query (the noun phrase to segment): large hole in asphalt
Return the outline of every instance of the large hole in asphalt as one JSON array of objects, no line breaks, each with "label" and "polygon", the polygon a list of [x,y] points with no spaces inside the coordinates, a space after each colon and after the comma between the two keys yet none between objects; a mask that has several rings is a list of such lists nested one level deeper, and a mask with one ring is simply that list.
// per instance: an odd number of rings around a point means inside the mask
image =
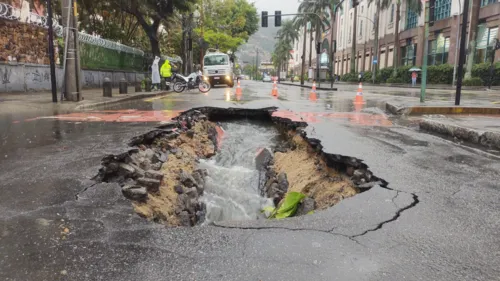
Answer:
[{"label": "large hole in asphalt", "polygon": [[[116,182],[121,186],[124,196],[131,200],[135,210],[142,217],[170,226],[190,226],[228,220],[251,220],[304,215],[333,206],[343,199],[367,190],[376,185],[387,186],[386,182],[372,174],[360,159],[341,155],[324,153],[319,140],[308,138],[303,129],[308,125],[303,122],[294,122],[288,119],[273,116],[274,108],[258,109],[226,109],[205,107],[187,111],[171,122],[162,125],[150,132],[133,138],[129,144],[133,148],[119,155],[109,155],[102,159],[102,167],[95,179],[106,182]],[[288,205],[291,202],[295,202],[290,212]]]}]

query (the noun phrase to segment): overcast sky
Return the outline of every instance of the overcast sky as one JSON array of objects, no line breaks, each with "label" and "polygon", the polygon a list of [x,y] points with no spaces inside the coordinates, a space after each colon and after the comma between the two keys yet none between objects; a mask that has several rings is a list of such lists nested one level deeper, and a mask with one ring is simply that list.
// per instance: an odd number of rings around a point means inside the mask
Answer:
[{"label": "overcast sky", "polygon": [[250,0],[247,2],[254,2],[260,14],[261,11],[267,11],[270,13],[268,14],[273,14],[275,10],[279,10],[283,13],[281,14],[290,13],[294,13],[296,12],[299,5],[300,4],[298,0]]}]

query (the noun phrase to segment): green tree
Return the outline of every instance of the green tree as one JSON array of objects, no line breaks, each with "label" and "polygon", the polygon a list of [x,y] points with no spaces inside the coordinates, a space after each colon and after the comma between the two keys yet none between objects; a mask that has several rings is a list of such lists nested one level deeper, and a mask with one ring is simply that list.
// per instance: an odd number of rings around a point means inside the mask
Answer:
[{"label": "green tree", "polygon": [[109,4],[115,9],[118,9],[135,18],[146,34],[149,40],[152,53],[159,56],[161,54],[159,32],[160,25],[168,26],[174,24],[171,19],[174,15],[174,10],[178,12],[185,12],[190,11],[194,8],[193,4],[198,0],[108,0]]},{"label": "green tree", "polygon": [[307,17],[311,25],[310,34],[311,32],[310,51],[309,62],[309,66],[311,66],[312,46],[312,32],[314,31],[316,35],[316,42],[319,42],[321,38],[321,33],[326,30],[326,27],[330,26],[329,17],[327,10],[329,7],[331,2],[328,0],[320,0],[316,1],[302,2],[299,6],[299,12],[304,13],[308,13]]},{"label": "green tree", "polygon": [[[293,50],[293,44],[299,37],[299,33],[297,29],[294,24],[294,22],[290,20],[287,20],[283,22],[282,27],[278,30],[277,35],[278,36],[280,41],[284,41],[284,43],[286,43],[291,47],[288,49],[288,53],[292,48]],[[288,72],[288,62],[287,64],[285,60],[285,70],[287,74]]]},{"label": "green tree", "polygon": [[201,36],[201,24],[204,30],[203,35],[203,39],[208,42],[210,47],[215,47],[218,45],[221,50],[225,52],[230,50],[234,53],[240,45],[248,41],[249,37],[258,30],[258,21],[257,10],[253,3],[251,4],[246,0],[203,0],[201,4],[198,8],[199,10],[204,9],[199,13],[204,15],[198,24],[200,27],[195,30],[198,36]]}]

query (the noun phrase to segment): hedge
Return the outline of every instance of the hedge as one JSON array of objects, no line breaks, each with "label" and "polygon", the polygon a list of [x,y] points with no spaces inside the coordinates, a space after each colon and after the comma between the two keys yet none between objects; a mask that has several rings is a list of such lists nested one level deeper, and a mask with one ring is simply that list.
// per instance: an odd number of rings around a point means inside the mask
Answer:
[{"label": "hedge", "polygon": [[469,79],[465,79],[462,84],[464,86],[482,86],[483,84],[483,80],[481,78],[477,77],[473,77]]},{"label": "hedge", "polygon": [[[472,77],[476,77],[481,79],[483,83],[483,85],[488,85],[490,80],[490,67],[491,63],[481,63],[479,64],[475,64],[472,69]],[[495,63],[495,71],[493,81],[493,85],[500,85],[500,63],[496,62],[498,63]]]},{"label": "hedge", "polygon": [[[393,84],[400,83],[404,84],[411,83],[411,73],[409,70],[414,66],[401,66],[397,68],[396,76],[393,76],[393,67],[389,67],[381,69],[377,72],[375,83],[389,83]],[[452,84],[453,78],[453,72],[454,66],[450,64],[442,64],[440,65],[434,65],[428,66],[427,73],[427,84]],[[472,71],[472,77],[476,77],[481,79],[483,85],[488,85],[490,77],[489,71],[490,63],[481,63],[473,66]],[[348,73],[341,76],[341,81],[350,82],[357,82],[359,73]],[[493,85],[500,85],[500,62],[495,64],[495,73],[493,83]],[[365,71],[363,78],[363,82],[372,82],[371,76],[373,72]],[[475,84],[478,83],[478,79],[471,81],[467,82]],[[419,71],[419,80],[420,80],[422,73]],[[478,85],[470,85],[474,87]]]}]

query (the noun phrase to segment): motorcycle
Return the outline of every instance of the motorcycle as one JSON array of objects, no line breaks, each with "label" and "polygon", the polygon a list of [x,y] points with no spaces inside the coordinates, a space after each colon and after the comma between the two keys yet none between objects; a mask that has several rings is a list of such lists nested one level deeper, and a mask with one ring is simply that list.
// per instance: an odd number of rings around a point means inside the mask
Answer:
[{"label": "motorcycle", "polygon": [[179,74],[177,74],[177,78],[180,78],[181,81],[178,81],[173,84],[173,90],[178,93],[182,92],[187,89],[188,90],[198,88],[200,92],[204,93],[208,92],[211,88],[211,84],[204,80],[204,78],[200,71],[199,73],[194,72],[189,75],[189,76],[185,77]]}]

